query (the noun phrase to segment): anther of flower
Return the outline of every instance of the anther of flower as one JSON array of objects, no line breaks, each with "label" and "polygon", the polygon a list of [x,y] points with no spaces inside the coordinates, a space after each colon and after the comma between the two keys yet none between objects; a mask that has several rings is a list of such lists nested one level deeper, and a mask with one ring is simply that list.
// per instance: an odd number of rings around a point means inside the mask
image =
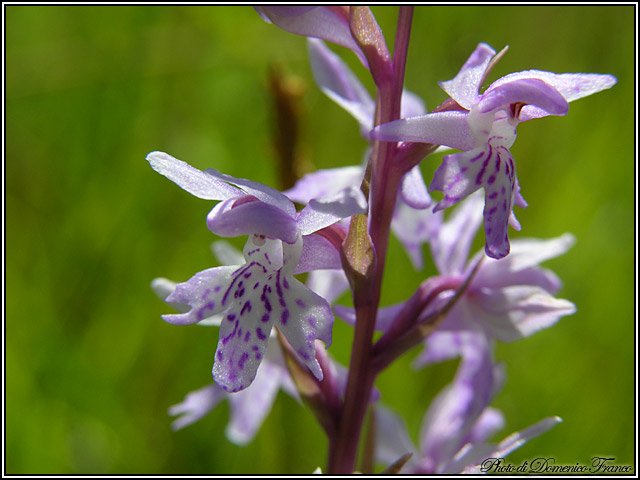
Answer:
[{"label": "anther of flower", "polygon": [[494,82],[480,95],[480,87],[499,57],[491,47],[480,43],[454,79],[440,83],[441,88],[455,101],[453,111],[443,111],[395,121],[376,127],[371,134],[373,138],[389,141],[418,142],[439,144],[462,150],[462,153],[445,156],[428,190],[441,190],[445,197],[434,207],[435,212],[452,206],[480,188],[485,191],[484,224],[487,256],[498,259],[509,254],[508,223],[516,229],[520,227],[513,213],[513,204],[523,207],[527,204],[520,194],[514,160],[510,151],[516,137],[515,128],[520,122],[549,115],[566,115],[569,102],[611,87],[617,81],[612,75],[586,74],[559,74],[536,70],[530,70],[510,74]]},{"label": "anther of flower", "polygon": [[347,189],[328,199],[312,200],[299,214],[288,199],[278,192],[262,184],[221,174],[215,170],[200,171],[162,152],[152,152],[146,157],[153,168],[193,195],[210,200],[223,200],[207,215],[207,226],[215,233],[225,236],[250,235],[243,250],[245,263],[241,265],[214,267],[199,273],[186,282],[177,285],[175,291],[167,297],[166,302],[189,305],[190,309],[187,313],[163,315],[165,321],[180,325],[195,324],[215,314],[223,314],[213,370],[214,380],[227,391],[236,392],[250,385],[266,352],[268,339],[273,325],[277,326],[302,361],[318,379],[323,379],[323,373],[315,357],[315,339],[330,345],[333,315],[327,301],[299,282],[293,275],[323,268],[340,268],[339,255],[330,242],[313,233],[351,215],[362,213],[366,210],[366,202],[359,189]]},{"label": "anther of flower", "polygon": [[[362,136],[369,141],[369,133],[374,126],[375,102],[366,89],[347,65],[320,40],[309,38],[308,43],[311,66],[316,83],[326,95],[352,115],[359,123]],[[423,211],[432,203],[418,165],[409,171],[403,178],[391,227],[397,237],[405,247],[414,266],[419,269],[423,264],[421,247],[428,239],[430,233],[423,220]],[[370,152],[367,148],[363,165],[319,170],[306,175],[284,194],[294,201],[304,203],[315,197],[333,194],[341,189],[351,186],[357,187],[361,184]],[[425,114],[425,107],[419,96],[404,90],[402,97],[402,117],[408,117]]]}]

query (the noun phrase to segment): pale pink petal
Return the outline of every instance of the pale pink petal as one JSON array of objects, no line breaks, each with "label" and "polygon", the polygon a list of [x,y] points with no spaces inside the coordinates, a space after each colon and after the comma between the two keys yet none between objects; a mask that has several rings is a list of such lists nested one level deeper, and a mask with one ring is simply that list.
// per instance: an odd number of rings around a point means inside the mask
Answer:
[{"label": "pale pink petal", "polygon": [[224,200],[238,197],[244,195],[242,191],[220,179],[214,178],[207,174],[163,152],[156,152],[148,153],[146,158],[154,170],[166,177],[191,194],[199,198],[210,200]]},{"label": "pale pink petal", "polygon": [[452,98],[459,104],[469,111],[477,101],[482,80],[489,64],[496,52],[487,44],[481,42],[465,63],[454,79],[439,83],[440,87]]}]

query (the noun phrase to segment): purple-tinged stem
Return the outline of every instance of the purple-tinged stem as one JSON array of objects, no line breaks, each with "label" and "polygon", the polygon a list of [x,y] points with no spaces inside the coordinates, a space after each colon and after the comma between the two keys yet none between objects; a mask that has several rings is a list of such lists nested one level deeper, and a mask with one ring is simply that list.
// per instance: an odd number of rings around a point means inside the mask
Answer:
[{"label": "purple-tinged stem", "polygon": [[[372,365],[372,343],[379,301],[390,227],[398,189],[404,172],[392,166],[392,160],[397,150],[397,143],[374,141],[371,157],[371,181],[369,223],[369,231],[377,260],[372,274],[357,282],[353,290],[354,305],[356,312],[356,322],[344,405],[337,438],[330,438],[328,470],[330,474],[353,474],[362,425],[368,409],[370,395],[377,375]],[[393,74],[390,82],[378,84],[378,97],[374,126],[400,118],[401,97],[404,81],[404,75],[412,16],[412,7],[401,7],[399,17],[394,53]]]}]

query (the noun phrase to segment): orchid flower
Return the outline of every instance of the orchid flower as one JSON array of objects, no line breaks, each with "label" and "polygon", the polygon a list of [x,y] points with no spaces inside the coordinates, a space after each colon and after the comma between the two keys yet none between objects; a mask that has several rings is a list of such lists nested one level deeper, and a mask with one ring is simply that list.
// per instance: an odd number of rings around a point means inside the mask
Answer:
[{"label": "orchid flower", "polygon": [[479,89],[500,55],[494,57],[495,51],[485,43],[479,45],[454,79],[440,83],[441,88],[457,103],[455,111],[445,111],[399,120],[382,125],[373,130],[372,137],[380,140],[431,143],[446,145],[464,152],[445,156],[428,190],[441,190],[445,197],[434,207],[435,212],[452,206],[482,187],[485,193],[484,222],[487,255],[498,260],[510,252],[507,223],[519,231],[520,227],[513,213],[513,204],[526,208],[526,203],[519,193],[515,163],[510,151],[516,137],[516,127],[519,122],[548,115],[566,115],[569,102],[611,87],[617,81],[612,75],[586,74],[559,74],[536,70],[530,70],[510,74],[494,82],[480,95]]},{"label": "orchid flower", "polygon": [[[358,121],[363,137],[369,141],[369,133],[374,126],[375,102],[366,89],[344,62],[319,39],[308,39],[308,45],[312,69],[315,80],[325,94],[349,113]],[[423,263],[421,247],[428,238],[430,231],[426,229],[422,217],[422,211],[432,204],[419,167],[415,166],[403,178],[392,226],[392,230],[405,247],[415,268],[420,269]],[[360,185],[364,176],[365,165],[320,170],[306,175],[289,190],[284,192],[290,199],[305,204],[312,198],[332,194],[346,187]],[[422,115],[426,110],[422,101],[417,95],[404,90],[402,98],[402,116]],[[368,157],[368,150],[365,156],[365,164]]]},{"label": "orchid flower", "polygon": [[[290,377],[279,346],[276,342],[269,342],[262,362],[258,368],[255,379],[248,388],[233,394],[228,393],[215,382],[187,394],[184,401],[169,408],[169,414],[178,417],[172,424],[172,430],[179,430],[196,422],[213,410],[224,398],[229,400],[231,410],[229,423],[226,429],[227,439],[238,445],[245,445],[253,439],[271,408],[279,389],[283,390],[294,398],[299,399],[297,391]],[[220,263],[229,265],[237,261],[236,257],[241,254],[223,241],[213,243],[212,248]],[[164,278],[155,278],[150,285],[158,297],[165,301],[176,290],[176,284]],[[199,321],[197,325],[220,326],[224,316],[217,314]],[[180,311],[189,311],[189,306],[180,304],[172,304]]]},{"label": "orchid flower", "polygon": [[146,157],[153,168],[199,199],[222,200],[207,216],[207,225],[211,231],[223,236],[250,235],[243,251],[245,263],[241,265],[214,267],[199,273],[186,282],[177,285],[175,291],[165,299],[171,303],[187,304],[190,308],[188,312],[162,316],[165,321],[179,325],[195,324],[214,314],[224,314],[213,369],[214,380],[227,391],[236,392],[250,385],[265,354],[269,335],[275,323],[302,361],[319,380],[324,376],[315,356],[314,340],[318,339],[330,345],[333,315],[327,302],[294,278],[294,274],[325,268],[340,268],[339,255],[333,246],[322,237],[312,234],[346,217],[366,211],[366,201],[358,189],[347,189],[328,199],[313,200],[298,214],[293,204],[282,194],[264,185],[222,174],[214,170],[200,171],[162,152],[152,152]]},{"label": "orchid flower", "polygon": [[[213,410],[221,401],[228,399],[231,408],[230,419],[226,429],[226,436],[233,443],[244,446],[253,439],[271,408],[277,394],[280,389],[297,400],[301,400],[284,360],[280,346],[275,342],[269,342],[262,362],[258,368],[254,381],[244,390],[230,394],[214,382],[200,389],[187,394],[184,401],[169,408],[169,414],[178,417],[172,424],[172,430],[179,430],[196,422]],[[347,285],[347,279],[342,270],[315,270],[308,273],[307,286],[331,304]],[[240,263],[244,260],[243,254],[223,240],[212,242],[211,249],[220,265],[232,265]],[[342,396],[346,388],[347,370],[327,356],[331,377],[335,379],[337,391]],[[166,301],[176,289],[176,284],[165,278],[156,278],[151,283],[151,288],[161,300]],[[216,314],[199,321],[198,325],[220,327],[225,315]],[[181,313],[188,312],[190,307],[184,304],[168,302]],[[377,401],[381,395],[375,389],[371,398],[372,403]],[[272,329],[270,337],[274,337],[275,333]]]}]

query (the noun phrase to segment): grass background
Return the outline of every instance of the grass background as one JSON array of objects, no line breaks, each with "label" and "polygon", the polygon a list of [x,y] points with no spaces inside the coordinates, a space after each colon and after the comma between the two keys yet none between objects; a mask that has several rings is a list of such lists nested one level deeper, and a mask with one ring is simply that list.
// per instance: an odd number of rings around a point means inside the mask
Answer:
[{"label": "grass background", "polygon": [[[168,309],[150,292],[149,281],[158,275],[182,281],[213,264],[208,245],[214,238],[203,223],[211,204],[188,195],[152,171],[143,157],[151,150],[164,150],[200,168],[214,167],[229,174],[277,185],[272,137],[273,108],[267,87],[267,69],[276,62],[307,84],[303,101],[303,142],[310,161],[319,169],[359,163],[364,147],[355,122],[313,87],[304,40],[263,22],[251,7],[173,6],[5,6],[6,50],[6,210],[5,473],[308,473],[326,461],[326,441],[310,413],[282,393],[253,443],[241,449],[223,437],[229,409],[225,402],[198,423],[174,434],[165,409],[209,382],[217,331],[171,326],[158,317]],[[553,328],[516,343],[497,346],[496,357],[507,364],[507,383],[493,403],[504,412],[508,424],[497,440],[548,415],[560,415],[565,422],[508,457],[514,465],[538,456],[554,456],[558,464],[588,464],[594,455],[615,457],[619,464],[635,463],[634,173],[635,46],[633,6],[421,6],[416,8],[405,83],[433,108],[446,98],[436,82],[452,78],[479,41],[510,49],[489,79],[530,68],[554,71],[612,73],[619,83],[612,89],[572,104],[567,118],[547,118],[521,125],[514,149],[522,191],[530,206],[516,213],[524,228],[510,237],[552,237],[571,231],[579,240],[569,254],[546,263],[566,282],[560,296],[574,301],[579,311]],[[384,403],[401,411],[415,440],[427,404],[452,377],[455,361],[417,372],[409,370],[410,354],[378,380]],[[432,269],[416,274],[395,238],[391,244],[383,302],[402,301]],[[337,320],[331,352],[344,364],[351,339],[351,330]],[[391,45],[397,9],[377,6],[374,11]],[[365,82],[371,83],[351,53],[334,46]],[[422,164],[426,179],[440,162],[434,157]]]}]

